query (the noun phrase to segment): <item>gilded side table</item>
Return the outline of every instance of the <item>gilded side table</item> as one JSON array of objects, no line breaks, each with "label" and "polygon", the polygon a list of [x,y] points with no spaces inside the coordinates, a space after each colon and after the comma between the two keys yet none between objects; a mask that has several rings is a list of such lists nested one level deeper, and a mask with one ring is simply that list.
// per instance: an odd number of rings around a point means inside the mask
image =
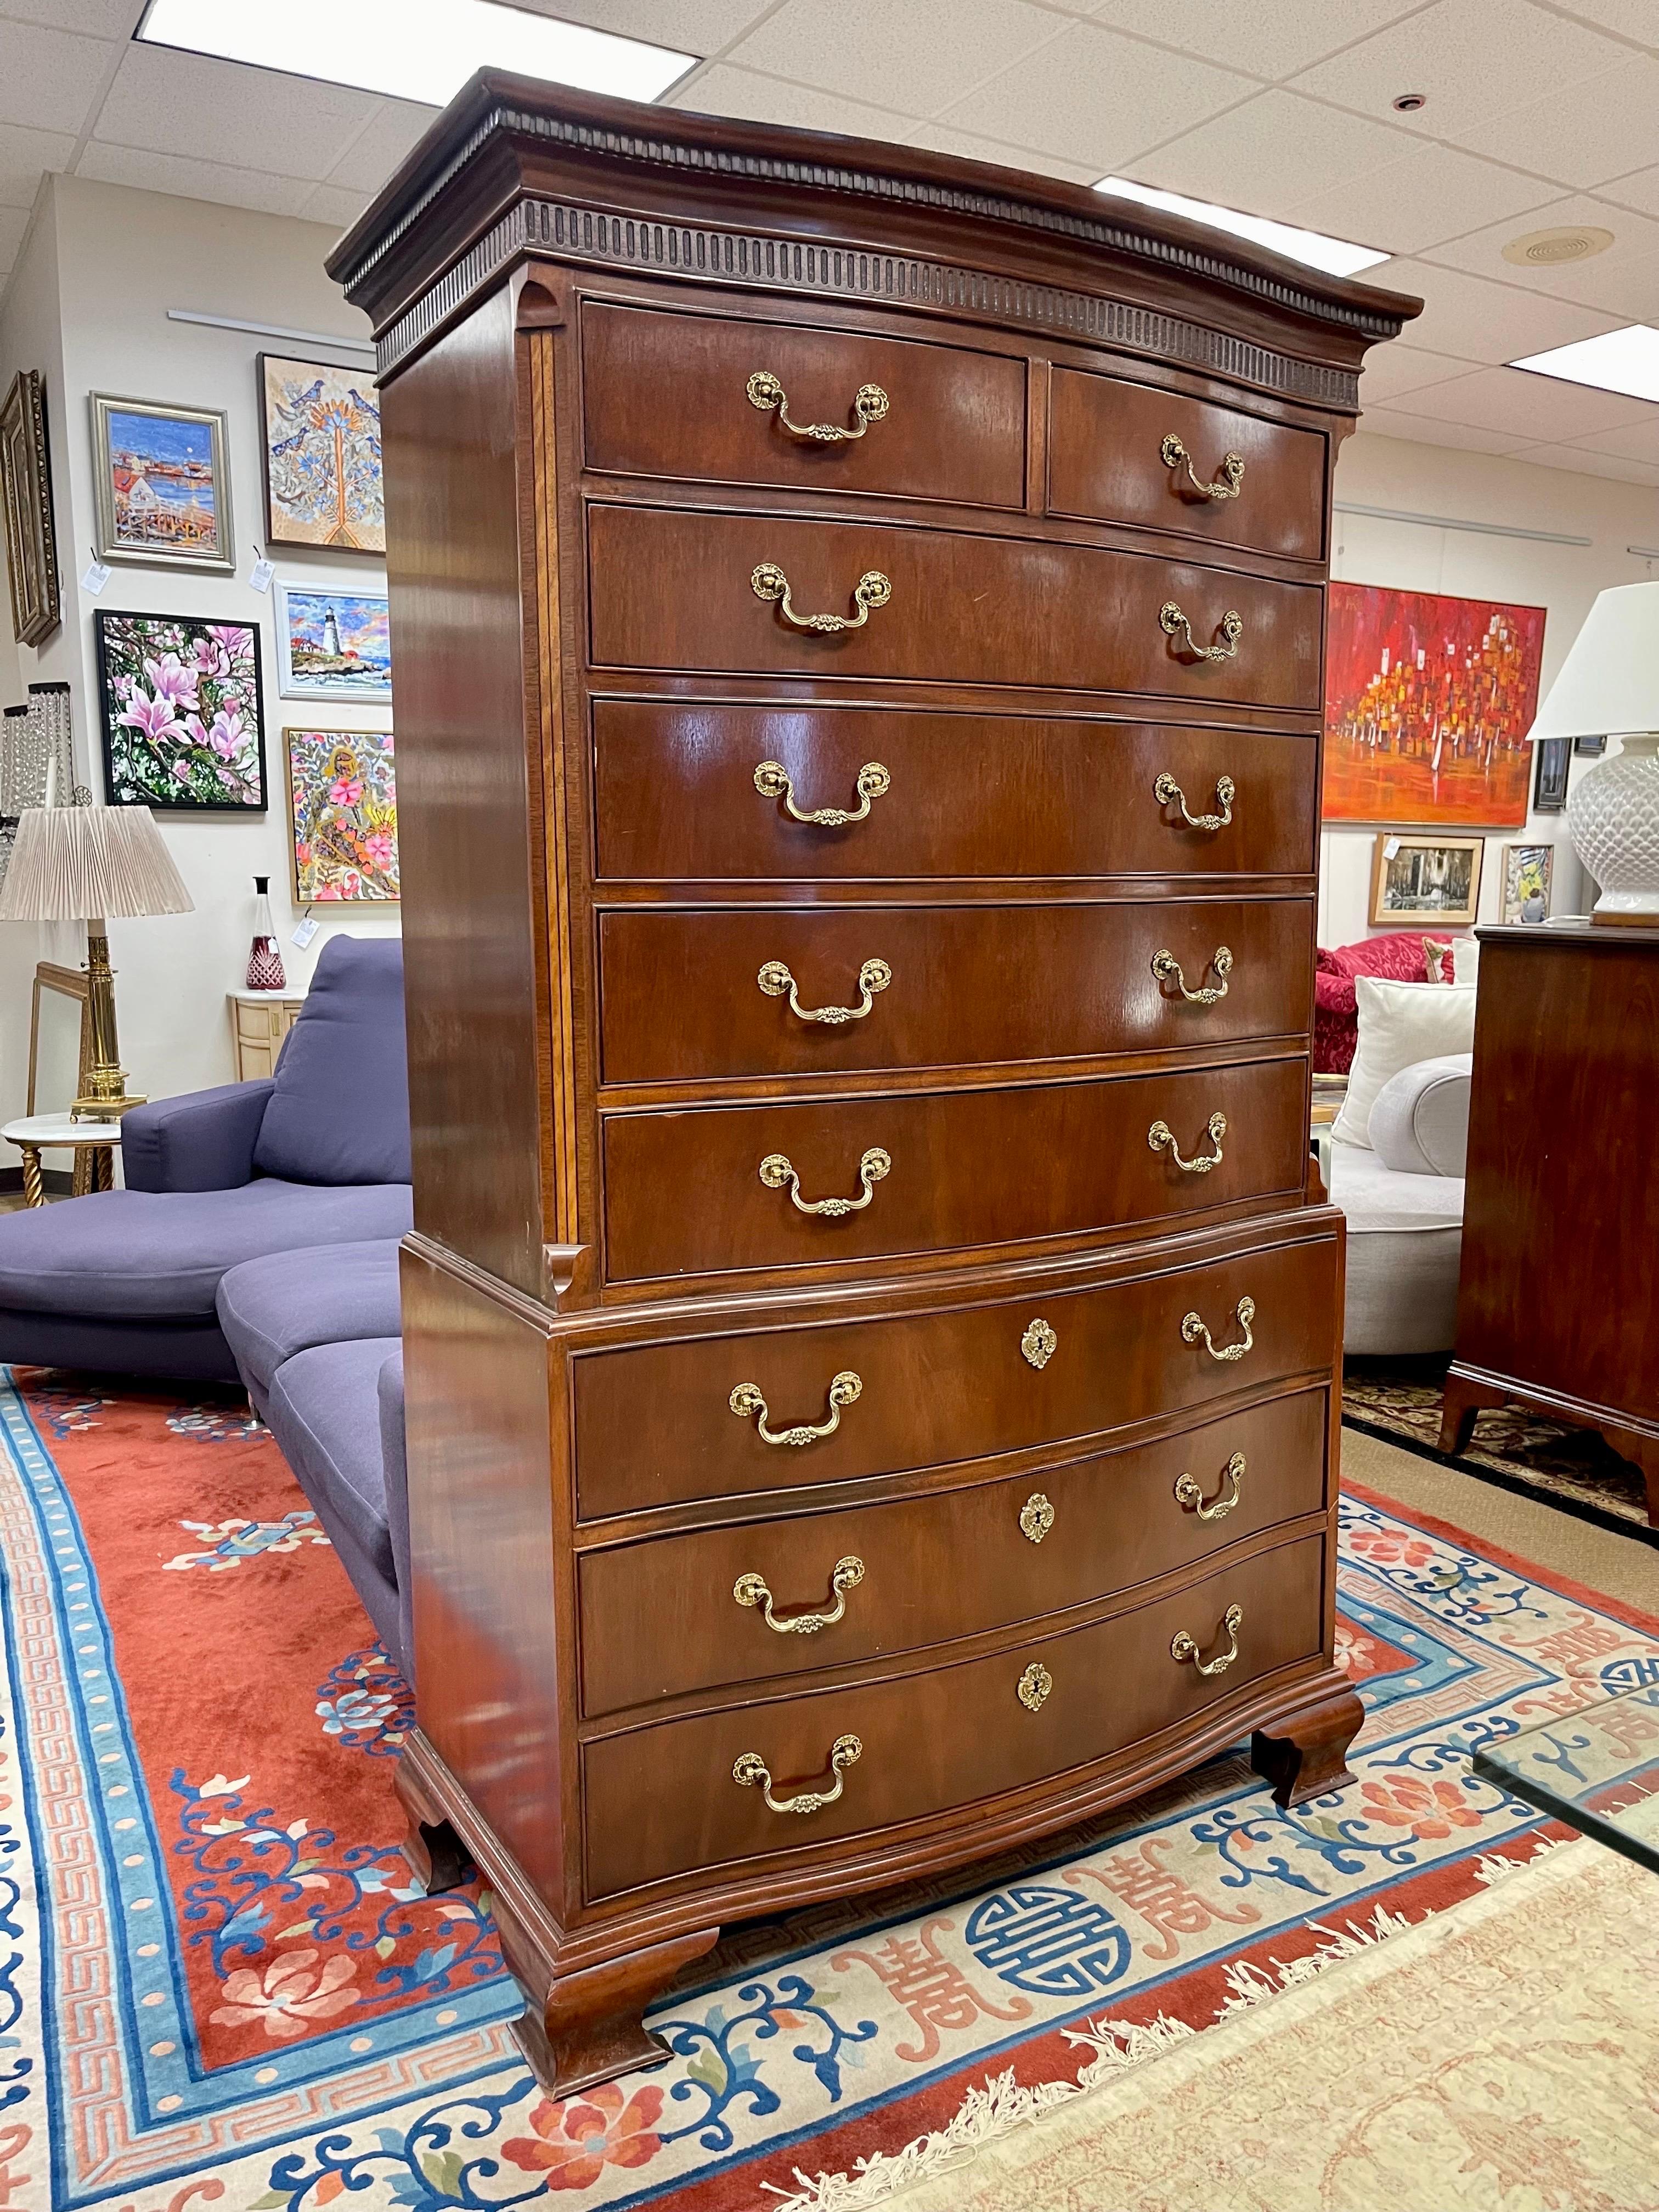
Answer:
[{"label": "gilded side table", "polygon": [[25,1204],[33,1208],[46,1203],[40,1156],[43,1150],[68,1149],[88,1152],[92,1165],[91,1187],[98,1192],[113,1188],[113,1151],[121,1142],[120,1122],[73,1120],[66,1114],[25,1116],[0,1127],[0,1138],[19,1148],[21,1157]]}]

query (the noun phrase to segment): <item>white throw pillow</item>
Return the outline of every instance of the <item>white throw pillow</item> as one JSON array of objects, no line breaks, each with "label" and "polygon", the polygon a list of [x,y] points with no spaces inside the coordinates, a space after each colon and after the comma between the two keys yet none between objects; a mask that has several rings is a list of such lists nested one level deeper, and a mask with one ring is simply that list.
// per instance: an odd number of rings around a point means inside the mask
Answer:
[{"label": "white throw pillow", "polygon": [[1346,1092],[1331,1133],[1337,1141],[1369,1148],[1370,1109],[1384,1084],[1402,1069],[1424,1060],[1472,1051],[1477,992],[1470,986],[1397,981],[1360,975],[1355,979],[1358,1038]]},{"label": "white throw pillow", "polygon": [[1473,988],[1477,986],[1480,951],[1480,942],[1474,936],[1461,936],[1451,940],[1452,980],[1455,986]]}]

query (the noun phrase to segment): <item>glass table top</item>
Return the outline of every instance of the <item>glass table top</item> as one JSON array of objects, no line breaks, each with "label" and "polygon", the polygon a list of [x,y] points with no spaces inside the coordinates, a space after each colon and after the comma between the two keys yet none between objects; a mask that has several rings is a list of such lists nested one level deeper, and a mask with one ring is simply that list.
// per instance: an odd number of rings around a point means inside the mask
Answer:
[{"label": "glass table top", "polygon": [[1659,1873],[1659,1680],[1488,1744],[1474,1753],[1474,1769],[1482,1778],[1651,1870]]}]

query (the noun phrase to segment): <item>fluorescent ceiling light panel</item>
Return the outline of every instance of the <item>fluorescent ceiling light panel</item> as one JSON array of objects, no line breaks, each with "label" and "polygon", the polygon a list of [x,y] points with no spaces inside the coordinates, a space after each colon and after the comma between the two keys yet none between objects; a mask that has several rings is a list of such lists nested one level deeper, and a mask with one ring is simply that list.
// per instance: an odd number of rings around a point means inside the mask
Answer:
[{"label": "fluorescent ceiling light panel", "polygon": [[556,20],[496,0],[152,0],[137,36],[146,41],[433,105],[444,105],[480,67],[495,67],[529,76],[643,101],[653,100],[695,64],[696,56]]},{"label": "fluorescent ceiling light panel", "polygon": [[1510,362],[1510,367],[1653,402],[1659,402],[1659,329],[1637,324]]},{"label": "fluorescent ceiling light panel", "polygon": [[1109,176],[1097,181],[1092,189],[1102,193],[1127,198],[1252,240],[1279,254],[1340,276],[1351,276],[1393,258],[1389,253],[1212,204],[1151,188],[1121,178]]}]

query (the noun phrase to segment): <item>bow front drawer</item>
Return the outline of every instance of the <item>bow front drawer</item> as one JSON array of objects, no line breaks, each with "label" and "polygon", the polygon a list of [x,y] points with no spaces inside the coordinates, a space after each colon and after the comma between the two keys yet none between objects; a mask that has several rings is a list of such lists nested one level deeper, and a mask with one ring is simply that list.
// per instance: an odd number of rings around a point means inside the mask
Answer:
[{"label": "bow front drawer", "polygon": [[668,1722],[587,1743],[583,1753],[588,1896],[612,1895],[677,1873],[761,1857],[968,1808],[1106,1759],[1247,1692],[1251,1683],[1319,1653],[1323,1626],[1324,1539],[1315,1535],[1221,1569],[1179,1595],[988,1657],[876,1683],[822,1691]]},{"label": "bow front drawer", "polygon": [[1322,593],[1319,587],[1073,544],[881,526],[598,505],[589,510],[591,656],[596,666],[864,678],[1167,696],[1187,701],[1246,702],[1313,714],[1320,706]]},{"label": "bow front drawer", "polygon": [[1104,1432],[1291,1376],[1329,1372],[1338,1335],[1335,1234],[1165,1272],[1144,1271],[1086,1291],[1056,1289],[1039,1273],[1018,1296],[864,1321],[674,1338],[574,1354],[571,1364],[580,1515],[589,1521],[670,1504],[820,1485],[974,1459]]},{"label": "bow front drawer", "polygon": [[[579,1575],[584,1711],[594,1717],[681,1693],[737,1686],[921,1650],[1094,1602],[1177,1568],[1199,1568],[1222,1549],[1324,1505],[1328,1394],[1322,1389],[1298,1392],[1155,1443],[1100,1454],[1009,1480],[835,1512],[757,1522],[581,1553]],[[635,1632],[641,1619],[659,1625],[648,1641]]]},{"label": "bow front drawer", "polygon": [[603,915],[600,929],[602,1068],[607,1084],[678,1082],[796,1073],[942,1067],[1208,1047],[1221,1041],[1304,1035],[1311,1023],[1313,905],[1306,898],[1249,902],[752,909],[685,913],[645,908]]},{"label": "bow front drawer", "polygon": [[1027,365],[1022,359],[969,349],[778,323],[739,321],[589,302],[581,315],[586,462],[591,470],[688,480],[866,493],[1012,508],[1024,504]]}]

